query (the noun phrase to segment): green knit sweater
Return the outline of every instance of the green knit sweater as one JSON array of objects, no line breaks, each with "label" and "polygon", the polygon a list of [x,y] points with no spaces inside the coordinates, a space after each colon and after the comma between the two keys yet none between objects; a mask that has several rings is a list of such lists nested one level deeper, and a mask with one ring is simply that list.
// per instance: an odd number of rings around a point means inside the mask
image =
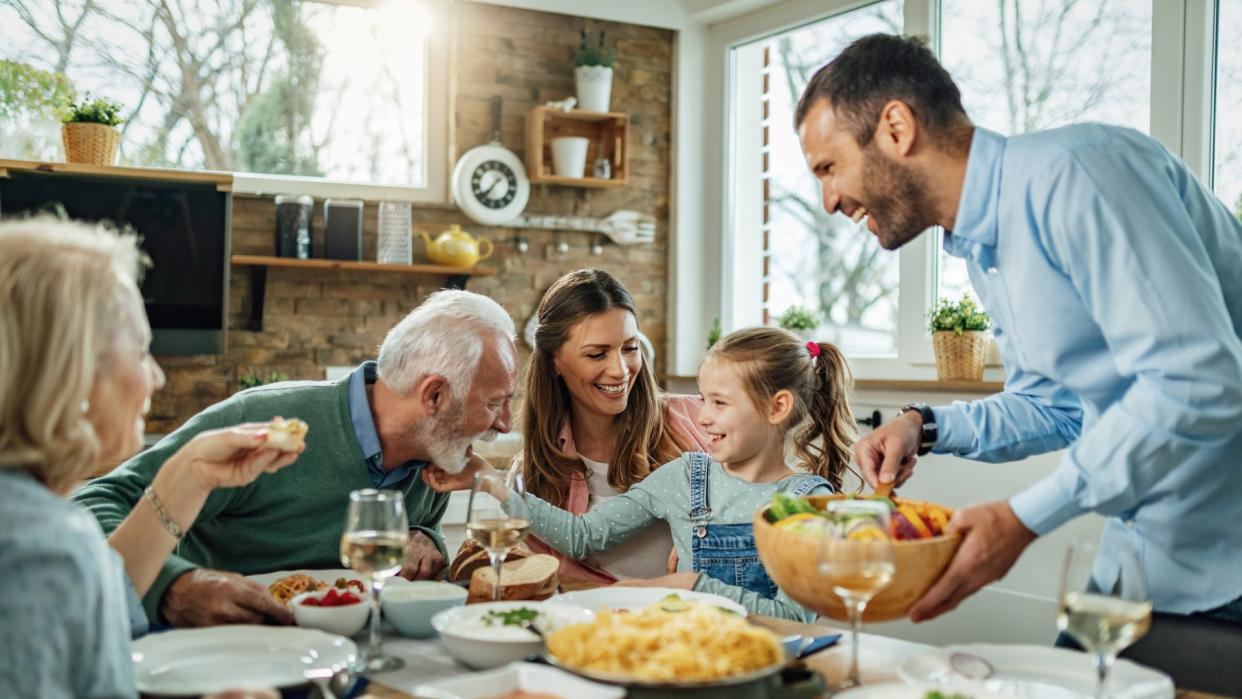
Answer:
[{"label": "green knit sweater", "polygon": [[[274,474],[264,474],[246,487],[215,490],[180,545],[167,562],[143,601],[150,619],[159,619],[158,606],[166,589],[178,575],[200,566],[248,575],[299,568],[340,568],[339,550],[350,490],[375,488],[349,416],[348,375],[335,382],[289,382],[245,390],[201,412],[153,447],[78,490],[72,499],[91,511],[108,534],[117,527],[132,509],[163,463],[196,433],[246,422],[266,422],[275,416],[296,417],[308,422],[307,449],[294,464]],[[449,496],[433,492],[414,472],[390,487],[405,493],[410,527],[428,533],[447,557],[440,524]]]}]

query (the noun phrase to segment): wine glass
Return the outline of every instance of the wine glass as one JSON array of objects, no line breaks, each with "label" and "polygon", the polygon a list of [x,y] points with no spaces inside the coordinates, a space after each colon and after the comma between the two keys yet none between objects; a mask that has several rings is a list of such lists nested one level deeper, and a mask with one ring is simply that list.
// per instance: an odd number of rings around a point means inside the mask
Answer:
[{"label": "wine glass", "polygon": [[847,610],[852,629],[852,656],[849,674],[834,690],[862,685],[859,670],[859,635],[864,609],[871,599],[892,580],[895,570],[889,508],[886,503],[868,500],[832,500],[827,503],[827,519],[824,525],[825,534],[819,551],[819,573],[826,578],[834,593],[841,598]]},{"label": "wine glass", "polygon": [[385,579],[397,573],[402,567],[409,550],[409,524],[405,509],[404,497],[399,491],[366,489],[351,491],[344,532],[340,546],[340,558],[344,565],[369,577],[372,587],[369,644],[363,663],[366,671],[377,672],[404,668],[404,660],[382,654],[379,626],[381,611],[381,593]]},{"label": "wine glass", "polygon": [[508,489],[501,479],[494,475],[476,474],[470,495],[467,524],[467,531],[470,537],[486,550],[495,574],[493,601],[501,601],[501,581],[502,565],[510,550],[525,539],[530,529],[529,514],[521,474],[514,474]]},{"label": "wine glass", "polygon": [[1095,543],[1077,542],[1068,546],[1062,575],[1058,613],[1058,628],[1076,641],[1089,652],[1094,653],[1097,676],[1096,698],[1103,699],[1107,696],[1106,689],[1108,674],[1118,653],[1144,636],[1150,628],[1152,607],[1137,550],[1133,545],[1110,543],[1107,562],[1116,572],[1116,581],[1105,591],[1094,580],[1092,573],[1094,561],[1099,550]]}]

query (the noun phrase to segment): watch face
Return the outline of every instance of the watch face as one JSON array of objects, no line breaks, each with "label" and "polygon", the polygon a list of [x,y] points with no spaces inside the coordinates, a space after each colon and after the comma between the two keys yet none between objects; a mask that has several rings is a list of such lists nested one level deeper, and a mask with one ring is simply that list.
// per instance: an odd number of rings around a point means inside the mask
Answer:
[{"label": "watch face", "polygon": [[491,209],[501,209],[510,204],[517,195],[518,189],[517,177],[513,170],[506,164],[497,160],[489,160],[480,164],[473,172],[471,178],[471,192],[478,202]]}]

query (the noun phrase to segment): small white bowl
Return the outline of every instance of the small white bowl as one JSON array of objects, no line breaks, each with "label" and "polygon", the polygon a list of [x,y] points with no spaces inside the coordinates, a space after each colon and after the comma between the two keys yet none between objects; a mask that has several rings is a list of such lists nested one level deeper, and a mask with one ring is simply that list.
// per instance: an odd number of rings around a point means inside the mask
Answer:
[{"label": "small white bowl", "polygon": [[296,596],[289,602],[296,624],[301,627],[312,628],[347,637],[353,636],[363,629],[368,620],[370,612],[370,599],[368,595],[350,591],[361,601],[350,605],[327,607],[308,606],[302,602],[306,599],[311,598],[321,599],[327,594],[327,590],[320,592],[307,592]]},{"label": "small white bowl", "polygon": [[490,611],[508,611],[520,608],[528,608],[540,613],[534,624],[546,635],[566,625],[591,622],[594,618],[594,612],[577,607],[541,602],[512,601],[506,602],[484,603],[452,608],[438,613],[432,618],[432,626],[439,633],[442,645],[458,661],[473,669],[491,669],[540,653],[544,648],[544,640],[532,631],[513,627],[485,626],[481,619]]},{"label": "small white bowl", "polygon": [[464,605],[468,595],[467,590],[460,586],[445,582],[429,581],[398,582],[394,580],[387,583],[381,593],[383,616],[401,635],[416,638],[429,638],[435,634],[431,621],[434,615],[446,609]]}]

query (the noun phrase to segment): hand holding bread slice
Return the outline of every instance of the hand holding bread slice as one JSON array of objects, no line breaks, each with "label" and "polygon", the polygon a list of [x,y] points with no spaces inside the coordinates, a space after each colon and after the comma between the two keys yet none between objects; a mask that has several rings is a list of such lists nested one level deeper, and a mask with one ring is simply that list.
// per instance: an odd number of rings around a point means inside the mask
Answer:
[{"label": "hand holding bread slice", "polygon": [[264,446],[287,452],[298,451],[302,446],[309,427],[306,422],[296,418],[286,419],[277,417],[265,425],[266,435]]}]

